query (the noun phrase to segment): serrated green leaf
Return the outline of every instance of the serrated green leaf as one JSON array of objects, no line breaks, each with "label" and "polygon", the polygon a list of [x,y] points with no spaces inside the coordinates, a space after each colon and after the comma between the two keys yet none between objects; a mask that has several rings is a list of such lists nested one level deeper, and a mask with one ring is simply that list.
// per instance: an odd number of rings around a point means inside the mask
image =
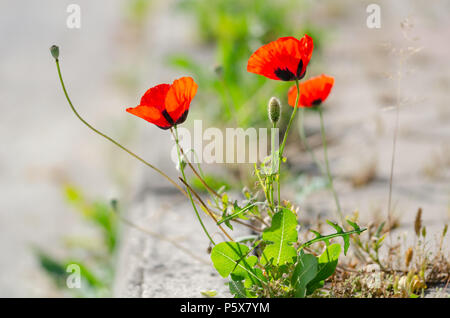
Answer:
[{"label": "serrated green leaf", "polygon": [[230,293],[236,298],[246,298],[246,290],[242,281],[236,281],[232,280],[227,284],[229,285]]},{"label": "serrated green leaf", "polygon": [[338,224],[328,220],[325,222],[330,225],[335,229],[337,233],[343,233],[344,231],[343,232],[342,226],[341,228]]},{"label": "serrated green leaf", "polygon": [[284,208],[275,214],[272,219],[271,227],[264,231],[262,237],[268,244],[264,250],[262,260],[268,260],[273,259],[273,265],[279,266],[288,263],[292,263],[297,254],[295,248],[291,245],[297,241],[298,235],[296,229],[298,222],[295,214],[288,209]]},{"label": "serrated green leaf", "polygon": [[350,245],[349,235],[344,235],[342,236],[344,243],[344,255],[346,255],[349,247]]},{"label": "serrated green leaf", "polygon": [[350,224],[355,231],[359,231],[360,229],[360,228],[356,223],[349,220],[346,220],[348,224]]},{"label": "serrated green leaf", "polygon": [[306,297],[308,283],[312,281],[317,274],[318,268],[318,263],[317,259],[314,255],[308,254],[301,252],[298,258],[298,261],[294,270],[291,283],[295,291],[295,297],[302,298]]},{"label": "serrated green leaf", "polygon": [[344,242],[344,255],[346,255],[349,247],[350,246],[350,242],[349,235],[344,232],[343,228],[339,226],[339,225],[328,220],[326,222],[330,225],[335,229],[337,234],[342,234],[341,236]]},{"label": "serrated green leaf", "polygon": [[246,287],[243,281],[237,280],[231,280],[228,284],[230,291],[231,294],[234,295],[234,298],[255,298],[256,296],[249,291]]},{"label": "serrated green leaf", "polygon": [[329,245],[329,240],[333,238],[340,237],[342,237],[344,241],[344,254],[346,254],[348,250],[350,243],[350,235],[354,234],[358,234],[358,235],[366,230],[365,228],[363,229],[355,230],[344,232],[342,228],[338,225],[332,222],[327,220],[327,223],[332,226],[336,229],[336,233],[325,235],[319,235],[321,234],[313,230],[312,232],[316,234],[316,238],[315,238],[304,243],[299,247],[299,251],[300,250],[313,244],[321,241],[325,241],[327,246]]}]

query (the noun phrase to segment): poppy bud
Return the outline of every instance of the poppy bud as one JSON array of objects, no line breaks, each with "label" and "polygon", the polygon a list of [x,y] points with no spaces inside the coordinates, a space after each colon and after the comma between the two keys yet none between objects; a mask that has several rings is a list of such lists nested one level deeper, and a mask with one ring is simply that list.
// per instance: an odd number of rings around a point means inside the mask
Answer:
[{"label": "poppy bud", "polygon": [[59,56],[59,47],[55,45],[52,45],[50,48],[51,55],[57,60],[58,60]]},{"label": "poppy bud", "polygon": [[269,102],[268,106],[268,110],[269,118],[273,124],[276,124],[279,120],[281,113],[281,104],[278,98],[274,97],[272,97]]}]

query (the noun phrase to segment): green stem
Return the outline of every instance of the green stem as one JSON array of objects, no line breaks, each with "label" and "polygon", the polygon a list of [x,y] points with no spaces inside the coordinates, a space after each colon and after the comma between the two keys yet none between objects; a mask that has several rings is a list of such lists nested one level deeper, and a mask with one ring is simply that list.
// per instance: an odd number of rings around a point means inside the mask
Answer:
[{"label": "green stem", "polygon": [[[200,216],[196,206],[193,199],[191,192],[189,188],[187,188],[187,193],[196,215],[203,230],[210,241],[213,245],[216,245],[214,241],[207,230]],[[182,161],[180,148],[178,136],[178,133],[176,125],[174,125],[174,129],[172,130],[172,134],[174,130],[175,131],[174,136],[177,148],[177,152],[180,170],[184,181],[187,185],[187,180],[185,175],[184,168]]]},{"label": "green stem", "polygon": [[80,121],[93,131],[111,142],[115,145],[146,165],[158,173],[166,179],[179,190],[185,195],[187,195],[185,191],[173,180],[169,176],[159,169],[143,159],[110,137],[101,132],[88,123],[88,122],[81,117],[73,105],[67,91],[63,80],[59,63],[59,59],[55,59],[56,64],[58,73],[59,79],[67,101],[70,105],[71,109]]},{"label": "green stem", "polygon": [[326,139],[325,128],[324,124],[322,108],[320,106],[318,107],[320,118],[321,130],[323,147],[324,151],[324,158],[326,166],[326,171],[328,176],[329,182],[330,187],[335,201],[339,217],[343,226],[344,224],[345,226],[339,199],[336,192],[334,187],[333,180],[330,169],[329,164],[327,149],[327,144]]},{"label": "green stem", "polygon": [[294,110],[293,110],[287,126],[286,131],[284,135],[281,147],[279,148],[279,152],[278,173],[278,206],[282,205],[281,204],[281,179],[280,181],[281,175],[281,163],[282,161],[284,148],[286,143],[288,134],[290,130],[293,120],[297,111],[300,93],[299,83],[297,79],[296,79],[295,83],[297,90],[297,96],[296,98]]},{"label": "green stem", "polygon": [[[274,202],[274,197],[273,176],[275,160],[275,135],[273,132],[276,128],[276,123],[274,122],[272,127],[273,129],[271,132],[271,158],[272,156],[271,165],[271,186],[272,184],[271,191],[271,195],[272,205]],[[277,189],[279,186],[277,182],[277,184]],[[279,204],[279,197],[278,199],[278,206]]]}]

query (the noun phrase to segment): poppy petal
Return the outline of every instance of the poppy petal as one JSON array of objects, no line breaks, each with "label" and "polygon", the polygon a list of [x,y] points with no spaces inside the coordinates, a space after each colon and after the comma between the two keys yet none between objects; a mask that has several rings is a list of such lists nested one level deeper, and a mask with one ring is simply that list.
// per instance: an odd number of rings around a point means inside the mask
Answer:
[{"label": "poppy petal", "polygon": [[[312,78],[300,84],[300,90],[299,107],[308,107],[317,106],[326,100],[334,84],[334,78],[323,74],[322,75]],[[288,92],[288,104],[295,108],[295,103],[297,96],[297,90],[295,86],[292,86]]]},{"label": "poppy petal", "polygon": [[162,114],[160,110],[156,107],[152,106],[139,105],[139,106],[132,108],[130,108],[126,109],[126,111],[151,123],[156,125],[161,128],[166,129],[170,128],[171,126],[167,120]]},{"label": "poppy petal", "polygon": [[140,105],[147,106],[151,106],[155,107],[161,111],[162,112],[165,108],[165,100],[167,93],[169,90],[171,85],[167,84],[159,84],[147,90],[143,96],[142,97],[140,103]]},{"label": "poppy petal", "polygon": [[293,37],[283,37],[278,39],[263,46],[253,53],[249,59],[247,67],[247,71],[261,75],[276,80],[291,81],[297,79],[301,79],[305,74],[306,68],[312,55],[313,45],[312,38],[306,35],[300,40]]},{"label": "poppy petal", "polygon": [[293,107],[295,107],[295,104],[297,96],[297,89],[295,85],[289,88],[288,95],[288,104]]},{"label": "poppy petal", "polygon": [[314,47],[313,40],[310,36],[306,35],[304,35],[300,40],[300,49],[299,47],[301,57],[303,62],[302,69],[299,75],[299,79],[303,78],[305,76],[306,72],[306,68],[310,61]]},{"label": "poppy petal", "polygon": [[167,112],[172,119],[175,124],[179,124],[185,121],[190,105],[192,100],[196,94],[198,86],[191,77],[183,77],[174,81],[167,93],[165,101],[165,108]]}]

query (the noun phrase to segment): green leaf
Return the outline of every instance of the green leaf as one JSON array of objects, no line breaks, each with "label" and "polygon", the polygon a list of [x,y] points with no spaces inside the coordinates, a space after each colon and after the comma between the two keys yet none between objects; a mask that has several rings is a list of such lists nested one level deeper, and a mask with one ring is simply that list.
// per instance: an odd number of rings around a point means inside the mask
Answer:
[{"label": "green leaf", "polygon": [[383,242],[386,237],[387,234],[385,234],[379,238],[374,244],[374,250],[377,251],[378,251],[381,246]]},{"label": "green leaf", "polygon": [[71,203],[79,203],[83,198],[81,193],[78,189],[73,186],[68,184],[64,186],[64,190],[66,199]]},{"label": "green leaf", "polygon": [[211,252],[211,259],[215,268],[222,277],[228,277],[234,270],[239,261],[247,255],[249,248],[242,244],[231,242],[223,242],[214,246]]},{"label": "green leaf", "polygon": [[223,242],[214,246],[211,252],[211,259],[215,268],[222,277],[226,277],[233,273],[236,277],[240,277],[243,279],[250,279],[255,284],[259,285],[266,281],[262,274],[261,270],[253,268],[257,262],[256,256],[252,256],[246,257],[249,252],[249,248],[245,245],[234,242]]},{"label": "green leaf", "polygon": [[376,234],[375,232],[375,237],[380,237],[385,224],[385,222],[382,222],[377,229]]},{"label": "green leaf", "polygon": [[256,296],[251,293],[250,292],[245,286],[243,281],[239,280],[232,280],[227,284],[229,285],[230,293],[234,295],[235,298],[255,298]]},{"label": "green leaf", "polygon": [[232,280],[228,283],[230,291],[235,297],[236,298],[246,298],[246,290],[242,281],[236,281]]},{"label": "green leaf", "polygon": [[297,256],[296,250],[292,245],[295,241],[296,243],[298,236],[296,229],[298,222],[295,214],[290,209],[284,208],[275,214],[272,219],[271,227],[265,230],[262,237],[268,243],[263,252],[262,260],[273,260],[273,265],[279,266],[288,263],[292,263],[294,258]]},{"label": "green leaf", "polygon": [[34,251],[41,267],[53,280],[55,284],[59,287],[64,287],[67,275],[65,264],[54,258],[53,257],[37,248],[35,248]]},{"label": "green leaf", "polygon": [[327,223],[333,227],[336,231],[337,232],[332,234],[326,235],[322,235],[318,232],[313,230],[309,230],[314,233],[316,237],[312,240],[308,241],[300,246],[299,249],[300,250],[313,244],[324,240],[327,246],[329,245],[329,240],[333,238],[340,237],[342,237],[344,241],[344,254],[346,254],[350,244],[349,238],[351,234],[358,234],[358,235],[365,231],[366,229],[362,229],[357,226],[358,229],[353,229],[355,230],[345,232],[340,226],[332,222],[327,220]]},{"label": "green leaf", "polygon": [[208,297],[212,298],[210,297],[215,297],[217,295],[217,291],[213,290],[204,290],[206,291],[201,291],[201,294],[204,296]]},{"label": "green leaf", "polygon": [[321,255],[318,260],[318,271],[316,277],[308,284],[307,289],[307,294],[311,294],[318,288],[322,287],[324,283],[324,280],[331,276],[335,271],[336,267],[338,263],[338,259],[341,251],[341,246],[338,244],[333,244],[328,246],[324,252]]},{"label": "green leaf", "polygon": [[308,254],[301,252],[298,258],[298,261],[294,270],[291,283],[295,291],[295,297],[302,298],[306,297],[308,283],[316,277],[318,269],[318,263],[317,259],[314,255]]},{"label": "green leaf", "polygon": [[335,229],[337,234],[341,234],[342,237],[344,242],[344,254],[345,256],[347,252],[350,244],[349,235],[345,233],[342,227],[341,227],[336,223],[335,223],[328,220],[326,222],[330,225]]},{"label": "green leaf", "polygon": [[346,220],[349,225],[350,223],[350,226],[352,226],[354,230],[358,231],[361,230],[360,228],[356,223],[349,220]]},{"label": "green leaf", "polygon": [[246,212],[256,205],[253,203],[251,204],[249,204],[243,208],[242,209],[237,206],[233,209],[235,209],[235,212],[232,214],[228,216],[224,216],[217,224],[218,225],[223,224],[221,223],[227,222]]},{"label": "green leaf", "polygon": [[[233,228],[230,222],[228,221],[230,220],[225,220],[225,219],[227,215],[227,210],[226,206],[223,210],[222,217],[222,219],[226,226],[230,228],[232,231],[233,229]],[[217,225],[218,225],[223,222],[219,222],[221,223],[217,223]]]}]

